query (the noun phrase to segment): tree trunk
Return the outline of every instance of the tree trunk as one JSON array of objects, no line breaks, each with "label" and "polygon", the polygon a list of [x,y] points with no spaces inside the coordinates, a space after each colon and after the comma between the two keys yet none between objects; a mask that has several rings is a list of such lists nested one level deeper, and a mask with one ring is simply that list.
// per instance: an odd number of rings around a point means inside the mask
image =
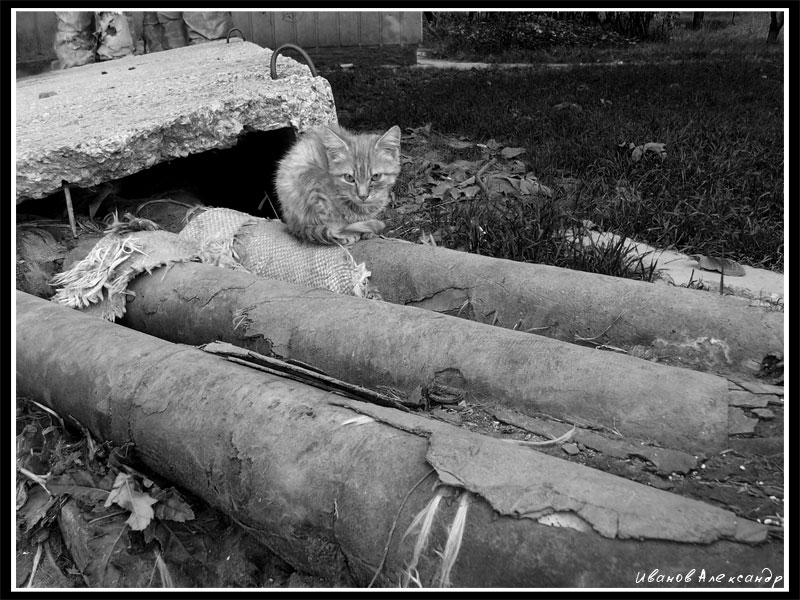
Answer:
[{"label": "tree trunk", "polygon": [[704,19],[704,12],[694,12],[693,15],[692,29],[695,30],[702,28]]},{"label": "tree trunk", "polygon": [[770,24],[767,42],[770,43],[777,43],[777,40],[779,33],[783,26],[784,22],[784,12],[770,12]]},{"label": "tree trunk", "polygon": [[[176,345],[17,291],[16,379],[18,392],[38,399],[60,414],[80,421],[100,440],[135,444],[138,458],[150,468],[242,522],[259,539],[299,570],[364,588],[375,578],[379,585],[396,586],[412,562],[423,586],[448,583],[458,587],[573,587],[696,586],[699,568],[711,573],[747,574],[771,568],[771,578],[754,585],[769,586],[783,572],[781,546],[753,547],[766,539],[768,528],[715,507],[417,415],[355,401],[234,364],[190,347]],[[435,516],[429,542],[415,562],[413,548],[418,532],[403,537],[411,522],[428,505]],[[360,413],[374,419],[360,425],[345,423]],[[453,560],[449,577],[445,575],[442,554]],[[674,576],[668,580],[647,579],[653,572]],[[710,584],[729,587],[727,580]]]}]

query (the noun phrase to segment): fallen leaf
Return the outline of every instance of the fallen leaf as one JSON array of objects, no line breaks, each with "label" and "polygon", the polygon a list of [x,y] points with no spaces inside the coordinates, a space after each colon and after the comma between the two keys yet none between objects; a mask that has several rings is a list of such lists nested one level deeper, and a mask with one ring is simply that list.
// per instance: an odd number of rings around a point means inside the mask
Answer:
[{"label": "fallen leaf", "polygon": [[473,186],[468,186],[460,190],[463,195],[468,198],[474,198],[480,189],[480,187],[476,185],[471,185]]},{"label": "fallen leaf", "polygon": [[471,148],[473,145],[472,143],[458,140],[451,139],[446,142],[446,145],[450,147],[458,150]]},{"label": "fallen leaf", "polygon": [[421,135],[426,137],[430,135],[431,131],[431,123],[427,123],[426,125],[415,128],[406,128],[407,132],[412,135]]},{"label": "fallen leaf", "polygon": [[583,221],[582,219],[582,225],[585,229],[590,230],[594,230],[599,231],[599,226],[592,221],[588,219],[584,219]]},{"label": "fallen leaf", "polygon": [[170,527],[164,523],[158,522],[153,529],[152,536],[159,541],[165,557],[179,565],[186,563],[191,557],[191,553]]},{"label": "fallen leaf", "polygon": [[521,193],[527,195],[544,195],[548,197],[552,197],[552,189],[540,183],[536,177],[529,173],[525,178],[521,179],[519,188]]},{"label": "fallen leaf", "polygon": [[527,167],[524,162],[519,160],[516,160],[511,163],[510,171],[515,174],[521,174],[526,173]]},{"label": "fallen leaf", "polygon": [[24,518],[25,524],[25,533],[31,531],[38,522],[45,516],[52,505],[56,502],[56,498],[52,496],[43,488],[39,485],[35,485],[28,491],[25,504],[17,512],[18,517]]},{"label": "fallen leaf", "polygon": [[159,490],[153,494],[158,503],[154,508],[155,516],[159,519],[165,519],[180,522],[184,522],[195,518],[194,512],[191,508],[180,496],[173,488],[165,490]]},{"label": "fallen leaf", "polygon": [[154,516],[154,512],[152,506],[157,500],[139,490],[138,485],[133,477],[125,473],[119,473],[105,503],[106,508],[115,503],[132,513],[126,522],[132,530],[140,531],[145,529],[149,524]]},{"label": "fallen leaf", "polygon": [[28,496],[26,486],[26,482],[20,479],[17,483],[16,504],[16,510],[18,510],[27,502]]},{"label": "fallen leaf", "polygon": [[112,487],[112,483],[108,477],[102,477],[85,470],[80,470],[57,476],[49,477],[47,487],[54,496],[66,494],[87,504],[94,504],[106,498]]},{"label": "fallen leaf", "polygon": [[705,270],[723,273],[728,276],[739,277],[744,276],[746,272],[743,266],[737,262],[730,259],[722,258],[709,257],[701,255],[694,255],[693,257],[698,263],[698,268]]},{"label": "fallen leaf", "polygon": [[449,196],[452,190],[453,186],[451,182],[444,181],[446,182],[439,182],[431,191],[431,195],[445,199]]},{"label": "fallen leaf", "polygon": [[489,190],[499,193],[518,192],[520,187],[520,183],[518,178],[514,178],[501,174],[495,174],[488,177],[487,186]]},{"label": "fallen leaf", "polygon": [[461,172],[472,172],[477,171],[482,163],[482,161],[477,161],[457,160],[442,166],[441,170],[449,174],[453,174]]},{"label": "fallen leaf", "polygon": [[514,158],[526,152],[525,148],[512,148],[506,147],[501,150],[500,154],[505,158],[508,159]]},{"label": "fallen leaf", "polygon": [[631,158],[634,162],[638,161],[642,158],[644,154],[649,152],[657,155],[663,161],[667,155],[665,143],[648,143],[634,147],[632,151]]}]

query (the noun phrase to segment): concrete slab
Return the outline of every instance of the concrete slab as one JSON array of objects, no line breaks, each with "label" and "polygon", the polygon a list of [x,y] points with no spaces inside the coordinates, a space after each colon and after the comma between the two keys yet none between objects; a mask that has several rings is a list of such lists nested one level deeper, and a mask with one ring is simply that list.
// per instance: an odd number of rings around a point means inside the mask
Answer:
[{"label": "concrete slab", "polygon": [[25,78],[16,83],[16,203],[28,198],[40,198],[60,190],[63,181],[83,187],[126,176],[165,161],[210,149],[231,147],[245,129],[266,131],[292,126],[298,131],[336,120],[335,104],[329,83],[322,77],[313,78],[305,65],[280,55],[277,62],[278,79],[271,80],[269,65],[272,51],[236,38],[155,53],[128,57]]},{"label": "concrete slab", "polygon": [[[625,245],[631,258],[641,258],[645,268],[656,265],[656,281],[686,287],[691,283],[695,287],[715,293],[719,293],[721,273],[701,269],[697,258],[669,249],[659,249],[644,243],[625,238]],[[756,305],[769,309],[782,310],[783,306],[785,274],[767,270],[744,266],[744,276],[736,277],[725,275],[723,284],[725,293],[748,298]],[[619,243],[620,236],[609,232],[589,231],[583,241],[584,245],[613,246]]]}]

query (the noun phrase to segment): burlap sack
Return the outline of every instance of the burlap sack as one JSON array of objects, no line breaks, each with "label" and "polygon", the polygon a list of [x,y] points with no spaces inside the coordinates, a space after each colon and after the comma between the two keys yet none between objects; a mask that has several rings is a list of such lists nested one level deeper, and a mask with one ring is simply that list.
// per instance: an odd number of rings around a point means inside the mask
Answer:
[{"label": "burlap sack", "polygon": [[153,222],[128,216],[126,221],[117,221],[86,257],[68,270],[55,276],[50,283],[58,288],[51,300],[113,321],[125,315],[128,283],[142,272],[151,272],[154,268],[180,262],[197,261],[222,267],[247,271],[263,277],[277,279],[306,287],[323,288],[337,293],[380,300],[379,292],[369,283],[370,273],[363,263],[357,264],[348,250],[341,246],[324,246],[302,242],[291,235],[281,221],[258,218],[230,209],[216,208],[198,212],[178,235],[160,229]]},{"label": "burlap sack", "polygon": [[259,218],[230,209],[216,208],[207,210],[191,220],[179,235],[182,239],[193,242],[199,247],[202,261],[229,267],[238,265],[255,274],[308,287],[324,288],[338,293],[362,297],[379,298],[377,291],[369,285],[368,278],[370,274],[363,263],[357,264],[348,250],[342,246],[327,246],[302,242],[289,233],[282,221]]}]

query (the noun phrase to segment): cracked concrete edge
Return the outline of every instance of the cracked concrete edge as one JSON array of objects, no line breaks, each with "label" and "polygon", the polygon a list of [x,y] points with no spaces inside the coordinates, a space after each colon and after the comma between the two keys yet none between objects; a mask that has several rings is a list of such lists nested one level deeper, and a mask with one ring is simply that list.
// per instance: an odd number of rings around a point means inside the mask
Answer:
[{"label": "cracked concrete edge", "polygon": [[744,276],[724,276],[717,272],[699,268],[699,262],[695,257],[670,249],[660,249],[630,238],[625,238],[611,232],[588,231],[581,240],[584,245],[603,247],[624,244],[627,259],[641,260],[645,268],[652,267],[656,269],[655,282],[683,287],[687,287],[690,283],[699,284],[698,288],[713,293],[718,293],[721,279],[726,293],[747,298],[754,302],[753,306],[772,307],[783,306],[785,279],[784,274],[747,266],[743,268]]},{"label": "cracked concrete edge", "polygon": [[87,65],[18,82],[16,88],[17,108],[16,203],[29,198],[40,198],[61,190],[63,180],[74,186],[86,187],[132,174],[164,161],[215,148],[231,147],[245,130],[268,131],[289,126],[298,131],[337,120],[335,103],[329,83],[322,77],[309,77],[308,68],[288,57],[280,56],[281,76],[271,81],[266,66],[272,52],[250,43],[227,44],[223,41]]}]

